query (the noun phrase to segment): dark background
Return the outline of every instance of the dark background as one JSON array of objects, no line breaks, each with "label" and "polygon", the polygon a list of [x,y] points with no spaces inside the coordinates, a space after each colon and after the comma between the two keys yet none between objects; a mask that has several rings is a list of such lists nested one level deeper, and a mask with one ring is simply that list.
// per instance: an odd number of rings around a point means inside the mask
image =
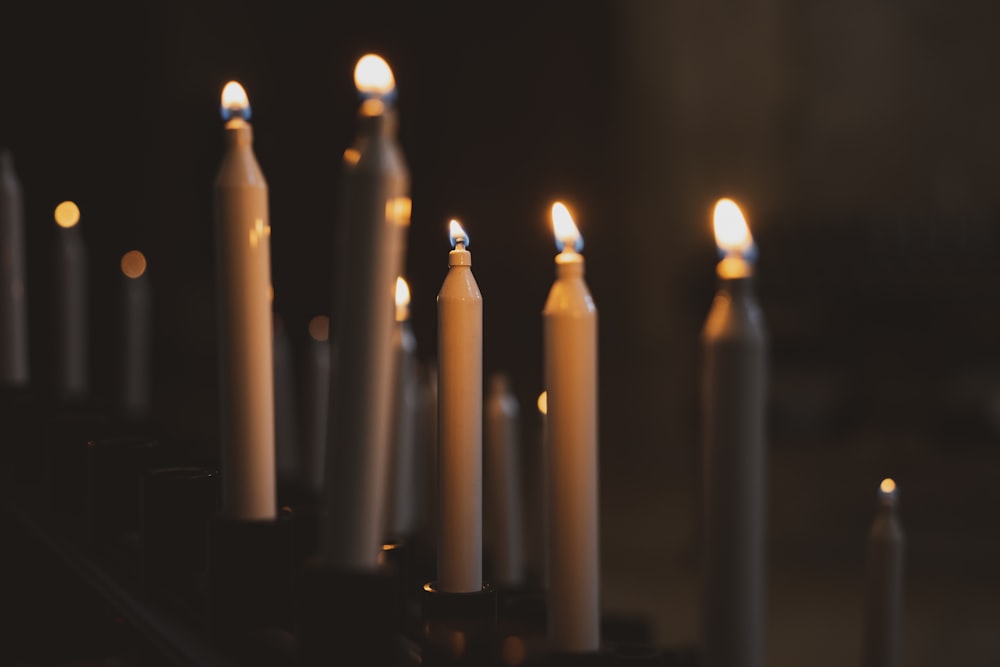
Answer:
[{"label": "dark background", "polygon": [[709,219],[714,199],[730,195],[742,204],[760,249],[758,289],[772,343],[769,496],[768,665],[842,665],[857,662],[864,544],[879,479],[892,474],[901,486],[901,518],[908,534],[903,655],[905,665],[994,665],[1000,656],[997,512],[1000,507],[1000,272],[997,267],[1000,208],[1000,95],[994,85],[1000,10],[988,2],[794,1],[527,3],[331,3],[323,6],[214,0],[125,6],[7,2],[0,14],[0,143],[10,148],[25,189],[33,377],[42,385],[50,378],[50,290],[52,209],[65,198],[78,202],[90,258],[94,391],[113,394],[118,258],[134,246],[146,252],[155,300],[156,412],[172,438],[208,450],[215,447],[217,391],[211,186],[223,145],[218,95],[227,79],[241,80],[251,100],[258,158],[270,186],[274,304],[299,350],[312,315],[329,312],[334,276],[338,166],[354,132],[353,63],[369,50],[384,55],[397,76],[401,144],[411,169],[413,209],[405,271],[413,292],[412,315],[421,358],[432,362],[436,348],[435,296],[447,267],[447,218],[458,217],[471,233],[475,273],[486,302],[485,367],[510,373],[523,407],[526,437],[536,432],[534,401],[541,388],[541,308],[553,276],[549,205],[558,198],[568,203],[585,238],[589,284],[600,312],[603,601],[607,610],[648,616],[661,643],[689,643],[696,635],[698,502],[698,334],[713,294],[715,253]]}]

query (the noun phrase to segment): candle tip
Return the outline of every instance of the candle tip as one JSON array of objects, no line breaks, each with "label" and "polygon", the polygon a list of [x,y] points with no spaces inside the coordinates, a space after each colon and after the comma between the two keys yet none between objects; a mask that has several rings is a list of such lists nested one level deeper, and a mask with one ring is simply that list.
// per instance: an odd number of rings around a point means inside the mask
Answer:
[{"label": "candle tip", "polygon": [[238,81],[231,80],[225,84],[221,94],[221,104],[220,108],[222,119],[225,121],[238,117],[248,121],[251,115],[251,110],[247,94],[242,85]]},{"label": "candle tip", "polygon": [[371,53],[363,56],[358,60],[354,72],[355,85],[360,95],[365,98],[378,98],[389,101],[395,92],[395,80],[391,69],[386,61],[380,56]]},{"label": "candle tip", "polygon": [[122,256],[120,264],[122,272],[125,276],[131,279],[137,279],[145,273],[147,266],[147,262],[143,252],[136,250],[130,250]]},{"label": "candle tip", "polygon": [[539,395],[537,401],[537,406],[540,413],[543,416],[547,415],[547,391],[542,391]]},{"label": "candle tip", "polygon": [[879,488],[881,494],[885,496],[891,496],[895,495],[897,487],[895,481],[891,478],[886,478],[881,481]]},{"label": "candle tip", "polygon": [[462,226],[457,220],[453,219],[449,221],[449,234],[452,247],[454,248],[460,245],[464,248],[468,248],[470,239],[467,233]]},{"label": "candle tip", "polygon": [[562,252],[566,247],[570,247],[573,251],[578,252],[582,251],[583,247],[583,239],[567,207],[561,202],[558,201],[552,204],[551,213],[557,249]]},{"label": "candle tip", "polygon": [[409,318],[410,291],[406,280],[398,275],[396,282],[395,294],[396,314],[396,322],[403,322]]},{"label": "candle tip", "polygon": [[62,201],[56,208],[54,212],[54,218],[56,223],[63,228],[70,228],[74,226],[79,222],[80,216],[80,212],[78,207],[74,201]]}]

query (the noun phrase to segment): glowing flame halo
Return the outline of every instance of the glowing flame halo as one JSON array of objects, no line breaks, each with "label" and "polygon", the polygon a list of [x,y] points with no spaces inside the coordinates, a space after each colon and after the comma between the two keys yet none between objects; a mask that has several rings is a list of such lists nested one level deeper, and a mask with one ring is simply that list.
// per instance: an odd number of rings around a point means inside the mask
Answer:
[{"label": "glowing flame halo", "polygon": [[225,84],[221,93],[220,111],[223,120],[226,121],[237,117],[247,121],[251,116],[251,109],[246,91],[240,83],[233,79]]},{"label": "glowing flame halo", "polygon": [[561,202],[556,201],[552,206],[551,213],[557,250],[564,251],[568,248],[575,253],[583,250],[583,239],[567,207]]}]

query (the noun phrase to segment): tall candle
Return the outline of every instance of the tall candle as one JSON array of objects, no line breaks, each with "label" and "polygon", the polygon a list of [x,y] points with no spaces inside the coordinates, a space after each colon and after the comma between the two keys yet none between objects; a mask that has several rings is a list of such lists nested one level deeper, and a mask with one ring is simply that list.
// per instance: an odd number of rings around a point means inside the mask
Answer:
[{"label": "tall candle", "polygon": [[410,321],[410,294],[408,283],[400,276],[396,284],[396,325],[393,337],[393,345],[396,358],[395,398],[389,515],[387,531],[389,536],[395,538],[408,538],[413,536],[417,528],[422,498],[418,495],[419,463],[417,452],[418,383],[416,361],[416,340]]},{"label": "tall candle", "polygon": [[764,631],[765,487],[766,450],[765,421],[767,379],[767,338],[763,319],[754,291],[752,281],[756,248],[739,207],[730,199],[721,199],[714,208],[714,224],[716,239],[722,258],[717,267],[718,289],[701,334],[703,351],[702,396],[704,477],[704,532],[702,622],[702,653],[706,667],[757,667],[762,664]]},{"label": "tall candle", "polygon": [[449,254],[449,269],[438,295],[439,431],[439,512],[438,589],[445,592],[476,592],[482,589],[482,455],[483,403],[482,344],[483,299],[472,271],[468,235],[457,221],[451,220],[450,233],[453,249]]},{"label": "tall candle", "polygon": [[329,317],[325,315],[316,315],[309,321],[302,379],[302,464],[303,486],[317,498],[321,492],[323,484],[323,468],[325,457],[331,364],[331,354],[329,339]]},{"label": "tall candle", "polygon": [[547,395],[548,509],[549,640],[552,649],[561,652],[592,652],[600,649],[598,478],[598,313],[585,280],[582,238],[566,206],[558,202],[551,208],[557,246],[561,251],[555,258],[556,276],[543,310],[544,328],[545,380]]},{"label": "tall candle", "polygon": [[24,385],[30,381],[29,356],[24,215],[22,185],[14,167],[13,157],[7,149],[0,149],[0,324],[0,384],[9,386]]},{"label": "tall candle", "polygon": [[485,410],[485,474],[486,533],[491,565],[491,581],[496,585],[514,588],[524,583],[524,540],[522,514],[522,492],[520,461],[520,408],[511,388],[509,377],[503,373],[494,373],[490,377]]},{"label": "tall candle", "polygon": [[120,365],[119,404],[124,415],[130,419],[141,420],[149,417],[151,410],[151,381],[152,351],[151,346],[152,324],[152,298],[147,269],[147,259],[139,250],[130,250],[121,257],[120,266],[122,272],[121,287],[121,322],[122,332]]},{"label": "tall candle", "polygon": [[241,84],[231,80],[222,91],[222,116],[225,121],[225,148],[214,186],[214,206],[216,229],[219,345],[221,399],[220,403],[222,515],[236,519],[275,519],[277,512],[275,459],[275,437],[269,208],[267,183],[254,154],[249,102]]},{"label": "tall candle", "polygon": [[76,401],[84,399],[89,392],[89,362],[88,299],[88,264],[86,247],[79,228],[80,212],[78,207],[73,201],[64,201],[56,207],[54,217],[58,227],[55,242],[55,331],[56,340],[55,369],[55,395],[61,400]]},{"label": "tall candle", "polygon": [[358,141],[344,154],[343,215],[339,228],[340,274],[332,315],[335,331],[331,344],[342,353],[333,360],[335,370],[331,378],[328,441],[325,463],[326,472],[321,510],[321,556],[328,566],[346,570],[377,570],[384,536],[386,497],[392,420],[394,359],[392,352],[392,336],[395,321],[393,295],[396,277],[401,273],[410,218],[409,173],[396,138],[395,86],[392,72],[382,58],[370,54],[358,60],[354,81],[363,98],[358,117]]},{"label": "tall candle", "polygon": [[866,562],[867,568],[864,607],[863,645],[862,667],[897,667],[900,663],[900,642],[905,536],[897,514],[897,486],[893,479],[886,478],[880,483],[876,514],[868,536]]}]

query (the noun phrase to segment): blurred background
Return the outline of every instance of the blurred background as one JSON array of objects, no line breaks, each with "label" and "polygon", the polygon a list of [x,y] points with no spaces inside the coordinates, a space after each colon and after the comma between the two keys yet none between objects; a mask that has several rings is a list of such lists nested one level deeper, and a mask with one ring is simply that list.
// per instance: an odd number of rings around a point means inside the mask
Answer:
[{"label": "blurred background", "polygon": [[600,313],[602,600],[607,611],[647,618],[659,644],[685,646],[696,640],[700,488],[699,333],[715,289],[711,208],[724,195],[741,203],[759,247],[757,290],[771,338],[767,665],[856,664],[860,648],[864,544],[881,478],[896,478],[907,539],[902,649],[904,665],[995,665],[1000,659],[1000,541],[996,519],[1000,505],[1000,281],[997,259],[1000,211],[1000,99],[994,81],[1000,6],[986,2],[728,0],[724,2],[514,2],[478,6],[455,2],[274,3],[209,0],[102,7],[90,4],[6,2],[0,16],[0,144],[10,149],[26,195],[32,378],[42,386],[51,380],[52,211],[65,198],[78,202],[89,255],[93,381],[98,395],[114,394],[119,257],[133,247],[147,254],[155,308],[155,410],[170,439],[213,452],[218,434],[212,184],[223,146],[218,94],[228,79],[242,81],[252,103],[256,154],[270,186],[274,304],[298,354],[313,315],[330,313],[337,252],[335,232],[340,154],[352,142],[357,101],[352,78],[355,61],[367,51],[384,55],[397,77],[401,144],[411,170],[413,209],[406,264],[419,357],[430,364],[437,355],[435,296],[447,269],[447,219],[457,217],[470,232],[475,274],[485,299],[485,369],[509,374],[521,405],[526,443],[538,433],[537,396],[542,389],[541,309],[554,274],[549,205],[567,202],[586,241],[587,279]]}]

